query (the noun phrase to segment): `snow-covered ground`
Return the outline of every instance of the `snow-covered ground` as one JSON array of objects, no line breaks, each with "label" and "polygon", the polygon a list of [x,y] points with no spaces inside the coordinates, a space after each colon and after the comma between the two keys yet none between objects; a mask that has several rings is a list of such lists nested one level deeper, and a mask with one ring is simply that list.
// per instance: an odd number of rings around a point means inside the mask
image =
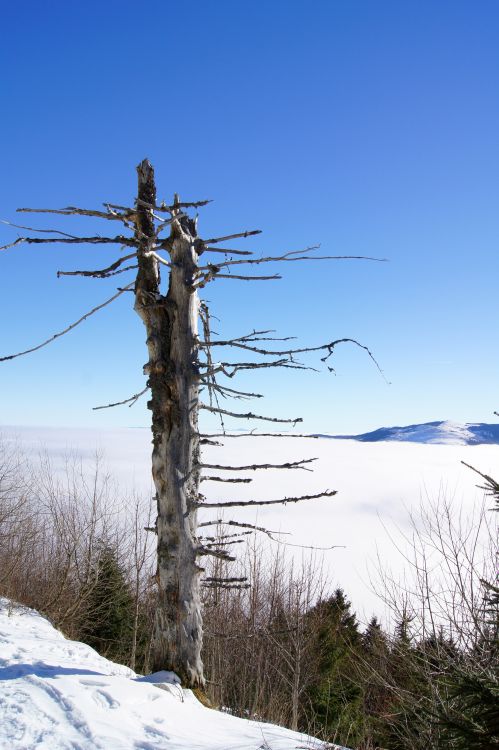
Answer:
[{"label": "snow-covered ground", "polygon": [[0,599],[0,749],[5,750],[290,750],[321,748],[321,743],[309,737],[272,725],[237,718],[202,706],[190,691],[181,689],[172,679],[171,673],[160,673],[142,679],[128,668],[109,661],[84,644],[68,640],[35,611],[13,605],[8,600]]},{"label": "snow-covered ground", "polygon": [[[260,471],[247,486],[204,482],[202,488],[208,500],[275,498],[317,493],[324,489],[338,490],[334,498],[255,509],[225,509],[224,519],[235,518],[290,533],[282,538],[286,543],[327,548],[342,545],[324,552],[325,564],[333,586],[340,585],[344,588],[361,620],[367,621],[373,613],[382,615],[380,601],[372,590],[370,580],[377,577],[376,567],[399,570],[402,560],[395,547],[410,529],[409,511],[422,503],[426,505],[441,496],[452,500],[467,513],[481,504],[483,493],[476,486],[481,478],[460,463],[464,461],[493,476],[499,476],[499,448],[494,445],[462,445],[457,434],[455,444],[430,444],[407,442],[360,442],[355,440],[238,437],[225,439],[224,447],[210,447],[204,450],[203,459],[208,463],[235,465],[255,463],[280,463],[307,457],[317,457],[313,471]],[[145,493],[151,492],[150,471],[150,432],[146,429],[122,429],[102,430],[18,427],[1,429],[7,439],[17,439],[23,448],[32,455],[44,449],[53,460],[55,468],[63,468],[66,455],[72,452],[82,456],[91,468],[96,451],[100,451],[109,471],[125,489],[134,487]],[[300,558],[308,552],[288,545],[287,551]],[[204,511],[202,517],[215,518],[223,514]]]}]

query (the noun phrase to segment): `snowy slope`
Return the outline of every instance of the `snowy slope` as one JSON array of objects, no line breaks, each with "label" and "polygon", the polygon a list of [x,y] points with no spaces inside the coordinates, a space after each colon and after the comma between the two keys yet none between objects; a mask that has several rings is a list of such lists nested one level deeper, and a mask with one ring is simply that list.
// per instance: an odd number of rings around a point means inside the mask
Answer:
[{"label": "snowy slope", "polygon": [[0,750],[177,750],[289,750],[322,748],[322,743],[300,734],[272,725],[237,718],[203,707],[189,691],[183,691],[172,679],[172,673],[160,673],[150,678],[140,678],[128,668],[112,663],[84,644],[67,640],[35,611],[14,606],[5,599],[0,600]]},{"label": "snowy slope", "polygon": [[380,428],[374,431],[362,434],[349,436],[345,435],[323,436],[338,439],[352,439],[363,442],[395,441],[400,442],[412,442],[429,444],[462,445],[499,444],[499,424],[471,423],[461,424],[449,421],[436,421],[434,422],[411,425],[403,427],[397,426]]}]

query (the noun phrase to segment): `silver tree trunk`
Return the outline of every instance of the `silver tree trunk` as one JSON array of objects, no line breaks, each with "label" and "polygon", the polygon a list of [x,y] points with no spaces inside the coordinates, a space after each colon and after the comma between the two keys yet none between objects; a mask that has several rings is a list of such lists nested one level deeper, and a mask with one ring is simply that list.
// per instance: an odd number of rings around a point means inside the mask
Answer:
[{"label": "silver tree trunk", "polygon": [[152,252],[155,240],[153,216],[148,206],[156,206],[156,196],[153,169],[147,160],[138,166],[139,183],[136,234],[139,245],[138,260],[139,266],[135,290],[135,309],[145,324],[149,359],[145,367],[151,394],[148,406],[152,412],[152,431],[153,435],[152,472],[156,493],[158,511],[157,524],[158,578],[159,595],[153,644],[153,666],[155,670],[165,669],[175,671],[187,687],[204,686],[203,667],[201,659],[202,623],[199,576],[196,505],[199,494],[199,471],[197,335],[198,297],[193,285],[198,262],[193,240],[196,235],[194,221],[182,220],[173,223],[170,239],[171,266],[167,296],[160,293],[160,265]]}]

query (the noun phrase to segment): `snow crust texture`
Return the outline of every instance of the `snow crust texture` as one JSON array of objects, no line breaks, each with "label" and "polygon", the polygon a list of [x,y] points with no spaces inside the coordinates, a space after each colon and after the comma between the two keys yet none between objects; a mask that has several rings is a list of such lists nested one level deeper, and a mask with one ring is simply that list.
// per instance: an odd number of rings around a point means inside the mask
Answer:
[{"label": "snow crust texture", "polygon": [[181,688],[174,674],[165,672],[141,678],[125,666],[118,665],[100,656],[87,645],[65,639],[48,621],[32,610],[15,605],[5,599],[0,600],[0,750],[288,750],[324,748],[322,743],[300,734],[272,725],[237,718],[202,706],[190,691]]}]

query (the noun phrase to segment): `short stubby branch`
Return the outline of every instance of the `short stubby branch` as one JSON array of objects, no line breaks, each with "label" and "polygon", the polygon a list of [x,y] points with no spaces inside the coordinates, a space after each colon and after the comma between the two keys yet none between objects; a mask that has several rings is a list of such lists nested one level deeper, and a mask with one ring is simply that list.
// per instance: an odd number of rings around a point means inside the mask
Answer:
[{"label": "short stubby branch", "polygon": [[260,506],[278,504],[296,503],[302,501],[333,497],[337,494],[337,491],[326,490],[320,493],[309,495],[304,495],[296,497],[287,497],[269,500],[259,500],[206,502],[200,502],[196,503],[197,507],[204,508],[238,507],[255,506]]},{"label": "short stubby branch", "polygon": [[309,464],[319,459],[316,458],[312,458],[308,459],[304,459],[297,461],[278,464],[254,464],[239,466],[233,466],[202,463],[200,468],[206,468],[218,470],[233,471],[255,471],[263,469],[301,469],[311,471],[303,464]]},{"label": "short stubby branch", "polygon": [[199,404],[199,408],[207,411],[237,418],[250,419],[262,420],[271,422],[296,424],[303,421],[303,418],[286,419],[257,415],[250,412],[246,413],[239,413],[233,412],[205,404]]}]

